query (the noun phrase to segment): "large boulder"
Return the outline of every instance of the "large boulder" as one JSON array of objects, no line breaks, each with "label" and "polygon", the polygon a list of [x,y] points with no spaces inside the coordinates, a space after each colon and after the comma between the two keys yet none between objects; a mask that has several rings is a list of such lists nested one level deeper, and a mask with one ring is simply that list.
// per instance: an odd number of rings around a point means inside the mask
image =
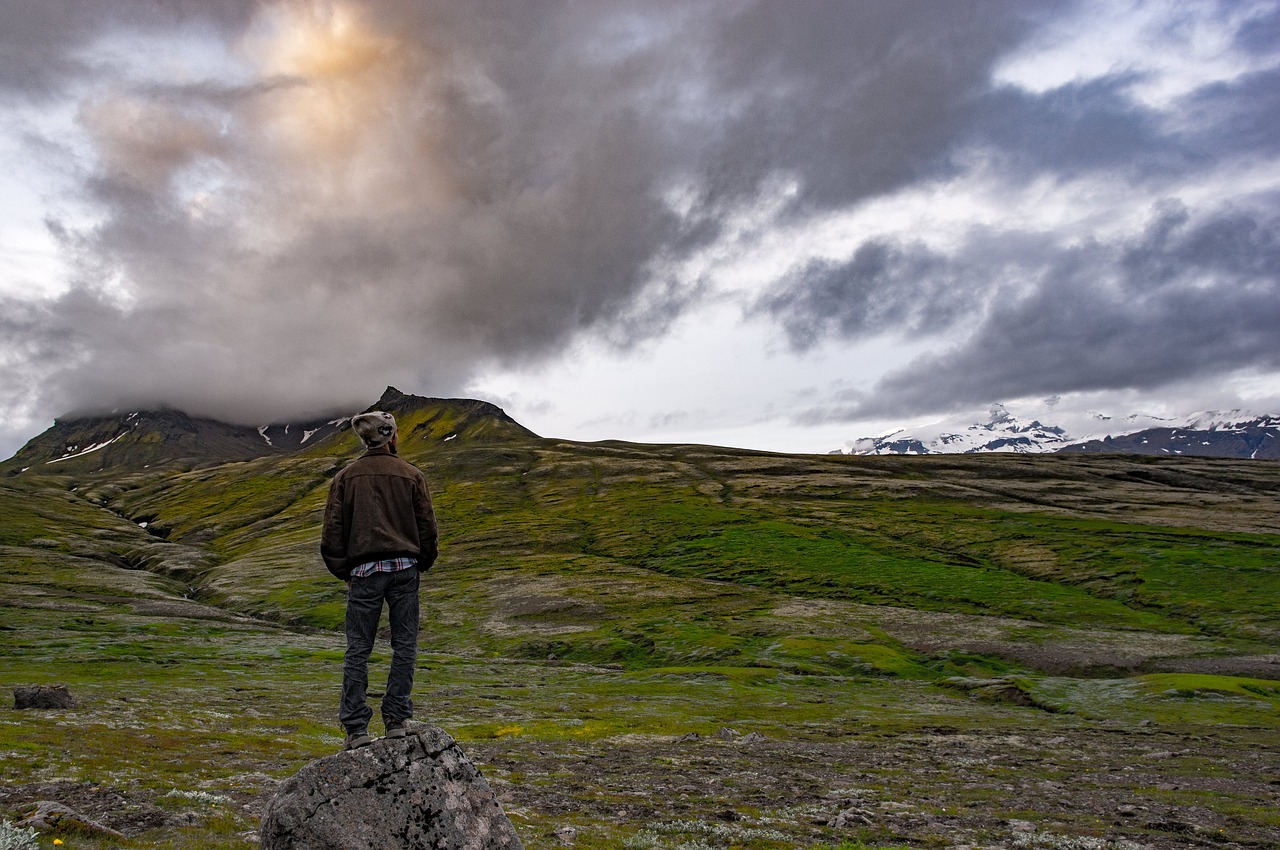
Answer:
[{"label": "large boulder", "polygon": [[343,850],[401,848],[408,850],[522,850],[522,844],[488,784],[449,734],[429,724],[411,722],[404,739],[383,739],[354,751],[345,751],[310,762],[282,784],[262,815],[261,846],[264,850]]},{"label": "large boulder", "polygon": [[50,685],[20,686],[14,688],[14,697],[15,709],[21,710],[30,709],[69,709],[76,708],[77,704],[66,685]]}]

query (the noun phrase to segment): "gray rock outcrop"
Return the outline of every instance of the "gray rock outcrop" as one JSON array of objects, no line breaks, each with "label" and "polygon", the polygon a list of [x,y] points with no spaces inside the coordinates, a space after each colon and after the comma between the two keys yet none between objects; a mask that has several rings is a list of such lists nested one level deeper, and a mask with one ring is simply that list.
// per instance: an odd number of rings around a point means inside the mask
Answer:
[{"label": "gray rock outcrop", "polygon": [[21,710],[30,709],[68,709],[76,707],[76,702],[70,693],[67,685],[34,685],[36,686],[14,687],[14,697],[15,709]]},{"label": "gray rock outcrop", "polygon": [[313,761],[282,783],[263,815],[260,834],[262,850],[345,850],[398,848],[420,850],[522,850],[522,844],[488,783],[448,734],[429,724],[413,722],[402,740],[383,739],[356,750],[342,752]]},{"label": "gray rock outcrop", "polygon": [[34,828],[42,832],[70,831],[82,834],[115,838],[125,838],[122,833],[104,826],[63,804],[53,801],[39,801],[34,804],[34,810],[29,811],[17,825],[21,828]]}]

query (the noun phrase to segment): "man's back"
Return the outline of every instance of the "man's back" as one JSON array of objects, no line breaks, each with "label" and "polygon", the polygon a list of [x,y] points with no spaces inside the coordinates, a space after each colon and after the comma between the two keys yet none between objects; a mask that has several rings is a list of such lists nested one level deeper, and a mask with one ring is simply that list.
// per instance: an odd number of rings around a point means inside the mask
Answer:
[{"label": "man's back", "polygon": [[425,477],[416,467],[385,450],[375,449],[356,460],[336,475],[331,485],[325,515],[321,551],[329,571],[341,579],[349,578],[351,569],[364,563],[398,557],[412,557],[419,561],[420,569],[427,569],[436,558],[437,531],[431,499]]}]

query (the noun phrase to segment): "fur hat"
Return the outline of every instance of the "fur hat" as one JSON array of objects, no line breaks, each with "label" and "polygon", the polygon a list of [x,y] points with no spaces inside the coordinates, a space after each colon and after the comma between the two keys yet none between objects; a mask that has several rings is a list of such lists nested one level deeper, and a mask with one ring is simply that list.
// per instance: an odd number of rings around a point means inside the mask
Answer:
[{"label": "fur hat", "polygon": [[356,415],[350,419],[351,427],[364,443],[367,448],[378,448],[388,443],[396,436],[397,430],[396,422],[393,416],[381,411],[372,411]]}]

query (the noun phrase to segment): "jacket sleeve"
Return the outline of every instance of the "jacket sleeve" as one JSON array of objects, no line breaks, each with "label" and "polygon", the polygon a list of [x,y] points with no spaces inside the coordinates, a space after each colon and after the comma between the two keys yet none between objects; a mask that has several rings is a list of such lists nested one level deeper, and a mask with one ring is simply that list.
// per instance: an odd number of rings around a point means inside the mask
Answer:
[{"label": "jacket sleeve", "polygon": [[419,571],[425,571],[431,568],[438,556],[438,529],[430,493],[424,476],[419,475],[415,489],[414,506],[420,544],[419,563]]},{"label": "jacket sleeve", "polygon": [[344,521],[343,498],[343,488],[341,476],[336,476],[331,483],[325,507],[321,536],[320,553],[329,571],[336,577],[345,581],[350,578],[350,570],[345,565],[347,549],[347,532]]}]

